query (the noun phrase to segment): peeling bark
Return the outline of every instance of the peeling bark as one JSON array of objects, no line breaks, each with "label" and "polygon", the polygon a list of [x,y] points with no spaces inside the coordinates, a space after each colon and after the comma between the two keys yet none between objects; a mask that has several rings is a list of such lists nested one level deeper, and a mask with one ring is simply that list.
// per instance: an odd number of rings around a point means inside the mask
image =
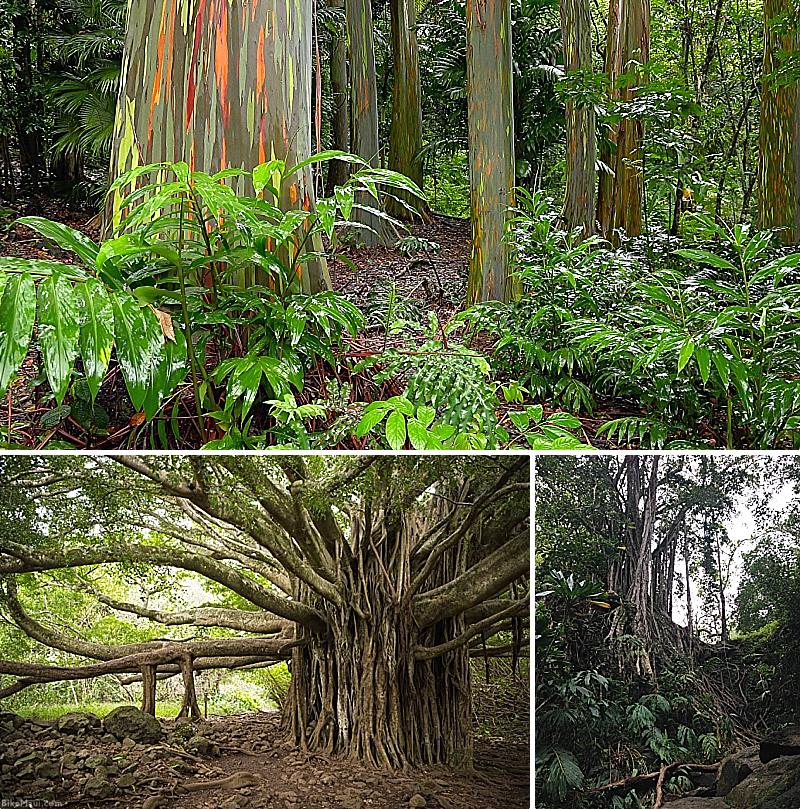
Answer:
[{"label": "peeling bark", "polygon": [[795,79],[778,78],[773,72],[780,70],[785,60],[800,53],[800,36],[795,5],[791,0],[764,0],[765,31],[764,68],[761,102],[760,137],[760,174],[759,217],[760,227],[766,229],[781,228],[779,239],[787,245],[800,243],[800,82]]},{"label": "peeling bark", "polygon": [[[185,161],[191,169],[211,173],[230,167],[251,169],[276,157],[291,166],[310,156],[311,149],[311,0],[282,3],[275,0],[256,0],[249,4],[219,0],[131,0],[112,148],[110,179],[142,164]],[[286,185],[282,207],[310,209],[314,207],[314,187],[310,167]],[[331,285],[323,262],[303,263],[305,290],[329,289]],[[106,213],[107,227],[119,225],[121,199],[130,189],[120,188],[110,197]],[[252,186],[241,177],[228,180],[238,193],[253,194]]]},{"label": "peeling bark", "polygon": [[513,207],[515,179],[511,15],[509,0],[467,0],[467,83],[468,101],[472,243],[467,296],[469,303],[491,300],[509,301],[515,292],[511,272],[511,260],[509,239],[509,209]]}]

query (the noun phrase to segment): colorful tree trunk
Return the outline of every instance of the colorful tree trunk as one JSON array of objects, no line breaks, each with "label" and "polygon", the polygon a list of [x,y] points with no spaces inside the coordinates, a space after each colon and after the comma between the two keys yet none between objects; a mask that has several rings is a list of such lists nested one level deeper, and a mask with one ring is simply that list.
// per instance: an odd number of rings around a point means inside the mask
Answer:
[{"label": "colorful tree trunk", "polygon": [[797,10],[792,17],[793,3],[789,0],[764,0],[765,24],[764,79],[762,92],[760,130],[760,181],[759,214],[760,226],[767,229],[781,228],[781,240],[787,244],[800,244],[800,85],[796,76],[776,77],[775,72],[781,68],[787,56],[796,58],[800,52],[800,36],[798,31]]},{"label": "colorful tree trunk", "polygon": [[510,246],[507,238],[509,226],[509,208],[514,205],[514,187],[515,179],[511,16],[509,0],[467,0],[467,74],[471,196],[472,246],[467,294],[470,303],[494,299],[509,300],[513,293],[510,262]]},{"label": "colorful tree trunk", "polygon": [[[391,0],[392,48],[394,67],[392,118],[389,159],[389,168],[410,178],[421,188],[423,184],[423,160],[421,156],[423,141],[421,93],[416,28],[416,0]],[[399,217],[408,212],[400,206],[396,206],[392,209]]]},{"label": "colorful tree trunk", "polygon": [[[379,146],[377,88],[374,45],[374,35],[371,0],[346,0],[346,11],[350,49],[351,91],[351,151],[362,158],[374,167],[380,166],[380,150]],[[383,220],[373,213],[358,208],[354,211],[352,219],[367,227],[360,229],[361,238],[365,245],[370,246],[382,243],[387,239]],[[364,192],[357,201],[358,205],[377,208],[378,200]]]},{"label": "colorful tree trunk", "polygon": [[[311,43],[312,1],[305,0],[283,3],[276,0],[254,0],[247,4],[225,0],[131,0],[111,164],[111,179],[138,165],[167,161],[186,161],[192,170],[212,172],[231,167],[252,168],[276,157],[292,165],[309,156],[311,148]],[[310,168],[285,187],[283,206],[311,209],[315,202]],[[330,286],[323,262],[305,263],[304,288],[312,290]],[[239,193],[253,193],[241,177],[230,181]],[[119,221],[119,192],[110,203],[112,220]]]},{"label": "colorful tree trunk", "polygon": [[[612,170],[601,177],[597,217],[603,237],[616,243],[622,231],[629,237],[641,235],[644,193],[643,158],[644,123],[640,119],[625,117],[610,128],[610,143],[603,151],[602,161]],[[612,101],[631,102],[635,97],[641,74],[640,66],[645,64],[649,58],[650,0],[610,0],[607,38],[606,69]]]},{"label": "colorful tree trunk", "polygon": [[[595,231],[597,184],[596,161],[597,157],[596,116],[593,104],[582,104],[570,100],[566,106],[566,188],[562,215],[565,224],[570,230],[581,228],[587,237]],[[590,74],[592,66],[591,13],[588,0],[561,0],[560,5],[562,40],[564,44],[564,63],[566,72],[581,75]]]},{"label": "colorful tree trunk", "polygon": [[[332,127],[332,145],[334,149],[350,152],[350,120],[347,59],[348,51],[346,30],[337,30],[332,33],[330,51],[330,80],[333,106]],[[329,167],[327,182],[327,193],[332,194],[335,187],[346,182],[350,172],[350,165],[342,161],[333,161]],[[329,0],[328,5],[333,8],[344,9],[344,0]]]}]

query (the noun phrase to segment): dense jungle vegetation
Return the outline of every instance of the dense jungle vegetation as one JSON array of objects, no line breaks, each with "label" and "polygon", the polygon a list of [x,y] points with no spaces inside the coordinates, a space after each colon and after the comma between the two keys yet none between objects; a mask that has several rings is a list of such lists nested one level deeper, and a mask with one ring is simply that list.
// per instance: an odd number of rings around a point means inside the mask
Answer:
[{"label": "dense jungle vegetation", "polygon": [[798,342],[799,188],[800,24],[793,0],[615,0],[608,4],[577,0],[343,0],[252,3],[185,0],[1,0],[0,5],[0,254],[0,393],[5,394],[0,437],[5,445],[58,448],[565,448],[585,445],[749,448],[800,447],[800,346]]},{"label": "dense jungle vegetation", "polygon": [[[210,805],[281,809],[375,806],[520,809],[529,805],[530,462],[526,456],[208,456],[4,456],[0,470],[0,794],[21,803],[45,799],[84,806],[147,807]],[[242,801],[230,803],[231,790],[246,788]],[[217,781],[239,771],[239,785]]]},{"label": "dense jungle vegetation", "polygon": [[800,464],[794,456],[725,455],[539,457],[536,461],[536,636],[535,649],[536,805],[548,809],[661,809],[786,809],[797,804],[800,787],[800,720],[798,713],[800,597]]}]

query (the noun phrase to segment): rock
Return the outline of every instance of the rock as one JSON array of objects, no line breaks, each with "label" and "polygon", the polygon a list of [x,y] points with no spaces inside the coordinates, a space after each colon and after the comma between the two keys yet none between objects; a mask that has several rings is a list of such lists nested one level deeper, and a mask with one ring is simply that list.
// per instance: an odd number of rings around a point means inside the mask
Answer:
[{"label": "rock", "polygon": [[781,757],[771,761],[756,771],[734,788],[725,798],[727,805],[736,809],[787,809],[800,804],[800,759],[793,757]]},{"label": "rock", "polygon": [[720,797],[707,798],[705,797],[687,797],[667,804],[668,809],[728,809],[724,799]]},{"label": "rock", "polygon": [[132,773],[126,773],[119,777],[116,783],[118,788],[127,789],[133,786],[137,783],[137,778],[136,774]]},{"label": "rock", "polygon": [[43,762],[35,767],[35,773],[37,778],[48,779],[57,777],[59,774],[59,770],[57,766],[51,762]]},{"label": "rock", "polygon": [[98,798],[107,798],[113,795],[116,791],[116,787],[108,781],[101,778],[93,777],[86,781],[84,788],[84,794],[89,797]]},{"label": "rock", "polygon": [[97,716],[87,713],[67,713],[58,718],[56,725],[57,730],[62,733],[73,735],[83,735],[91,732],[101,727],[101,721]]},{"label": "rock", "polygon": [[716,796],[727,796],[733,788],[762,766],[759,756],[759,746],[753,746],[725,758],[720,765],[716,785]]},{"label": "rock", "polygon": [[800,725],[791,725],[770,734],[763,739],[760,746],[760,759],[764,764],[782,756],[795,756],[800,755]]},{"label": "rock", "polygon": [[195,735],[190,738],[186,744],[186,749],[190,751],[199,753],[201,755],[208,755],[212,745],[210,741],[204,737],[199,735]]},{"label": "rock", "polygon": [[160,796],[149,796],[144,802],[141,809],[163,809],[166,805],[166,799]]},{"label": "rock", "polygon": [[106,731],[122,741],[129,738],[136,742],[150,744],[159,742],[164,737],[164,732],[158,720],[154,717],[132,706],[122,706],[109,713],[102,722]]},{"label": "rock", "polygon": [[427,806],[427,801],[421,794],[417,793],[412,796],[408,802],[408,806],[412,809],[420,809]]},{"label": "rock", "polygon": [[76,753],[72,752],[67,752],[62,756],[60,760],[60,764],[61,768],[67,770],[71,769],[75,769],[77,765],[77,757]]},{"label": "rock", "polygon": [[121,744],[122,749],[127,751],[132,749],[136,747],[136,742],[132,739],[127,737],[122,739]]}]

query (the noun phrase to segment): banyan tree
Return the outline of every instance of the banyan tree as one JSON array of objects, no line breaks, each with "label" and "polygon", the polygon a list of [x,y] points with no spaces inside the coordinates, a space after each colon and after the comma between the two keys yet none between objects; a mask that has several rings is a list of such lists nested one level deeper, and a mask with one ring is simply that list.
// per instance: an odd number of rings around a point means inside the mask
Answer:
[{"label": "banyan tree", "polygon": [[[146,704],[155,678],[182,674],[187,687],[183,713],[196,713],[192,683],[193,671],[289,662],[291,682],[282,717],[287,736],[304,749],[346,755],[390,768],[435,764],[470,766],[472,749],[470,656],[520,655],[529,611],[528,581],[530,550],[528,458],[505,457],[171,457],[8,457],[0,461],[0,576],[4,616],[36,642],[97,662],[65,668],[0,660],[1,697],[34,684],[106,674],[143,678]],[[171,638],[132,644],[107,645],[82,640],[79,629],[65,626],[66,617],[36,612],[36,597],[25,600],[16,592],[19,578],[41,582],[58,575],[60,587],[80,586],[108,610],[170,627]],[[166,610],[103,591],[102,582],[80,574],[117,566],[133,570],[188,571],[214,595],[217,602]]]}]

